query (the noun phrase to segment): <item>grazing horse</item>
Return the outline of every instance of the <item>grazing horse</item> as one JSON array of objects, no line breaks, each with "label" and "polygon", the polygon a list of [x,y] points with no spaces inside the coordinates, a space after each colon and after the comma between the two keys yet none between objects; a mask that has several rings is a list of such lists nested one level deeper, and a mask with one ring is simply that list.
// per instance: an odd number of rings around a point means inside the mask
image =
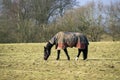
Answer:
[{"label": "grazing horse", "polygon": [[77,61],[80,55],[81,51],[83,52],[83,60],[87,59],[88,49],[89,42],[88,41],[86,37],[86,36],[81,33],[75,32],[59,32],[48,41],[46,46],[44,48],[44,60],[47,60],[51,53],[51,49],[53,46],[54,44],[56,46],[57,52],[57,59],[55,60],[59,60],[60,56],[60,50],[63,49],[66,55],[68,60],[70,60],[70,58],[68,54],[67,47],[72,47],[70,48],[75,47],[79,48],[78,49],[78,54],[76,58]]}]

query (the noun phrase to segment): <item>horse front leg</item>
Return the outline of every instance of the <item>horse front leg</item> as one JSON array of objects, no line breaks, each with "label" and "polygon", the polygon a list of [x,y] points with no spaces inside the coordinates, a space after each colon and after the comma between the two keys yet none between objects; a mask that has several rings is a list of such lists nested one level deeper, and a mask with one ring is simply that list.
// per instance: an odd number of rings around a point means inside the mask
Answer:
[{"label": "horse front leg", "polygon": [[70,57],[69,57],[67,49],[65,47],[64,51],[68,59],[69,61],[70,59]]},{"label": "horse front leg", "polygon": [[57,50],[57,56],[56,60],[59,60],[60,56],[60,50]]}]

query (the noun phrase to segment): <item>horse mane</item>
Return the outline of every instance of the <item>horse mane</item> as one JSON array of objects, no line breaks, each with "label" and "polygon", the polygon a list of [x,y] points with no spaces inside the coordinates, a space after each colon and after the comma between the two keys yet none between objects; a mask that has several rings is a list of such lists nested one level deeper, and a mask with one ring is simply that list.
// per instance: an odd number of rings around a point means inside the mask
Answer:
[{"label": "horse mane", "polygon": [[54,45],[49,42],[47,42],[46,48],[50,50],[52,47]]}]

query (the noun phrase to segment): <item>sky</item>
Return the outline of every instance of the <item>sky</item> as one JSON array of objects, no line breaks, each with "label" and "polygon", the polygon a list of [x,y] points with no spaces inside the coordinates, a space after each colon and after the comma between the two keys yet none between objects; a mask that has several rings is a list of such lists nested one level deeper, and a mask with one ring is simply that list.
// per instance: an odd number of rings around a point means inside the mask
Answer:
[{"label": "sky", "polygon": [[110,1],[115,2],[119,0],[76,0],[78,1],[80,5],[85,5],[87,3],[92,1],[97,2],[101,1],[102,2],[106,5],[108,5],[112,2]]}]

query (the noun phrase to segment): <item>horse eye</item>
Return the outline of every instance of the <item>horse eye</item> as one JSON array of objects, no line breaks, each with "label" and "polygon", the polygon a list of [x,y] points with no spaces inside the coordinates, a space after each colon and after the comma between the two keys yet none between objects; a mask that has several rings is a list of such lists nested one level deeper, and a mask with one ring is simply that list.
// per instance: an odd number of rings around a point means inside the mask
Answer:
[{"label": "horse eye", "polygon": [[46,52],[46,48],[44,51]]},{"label": "horse eye", "polygon": [[48,52],[50,51],[46,50],[47,54],[48,54]]}]

